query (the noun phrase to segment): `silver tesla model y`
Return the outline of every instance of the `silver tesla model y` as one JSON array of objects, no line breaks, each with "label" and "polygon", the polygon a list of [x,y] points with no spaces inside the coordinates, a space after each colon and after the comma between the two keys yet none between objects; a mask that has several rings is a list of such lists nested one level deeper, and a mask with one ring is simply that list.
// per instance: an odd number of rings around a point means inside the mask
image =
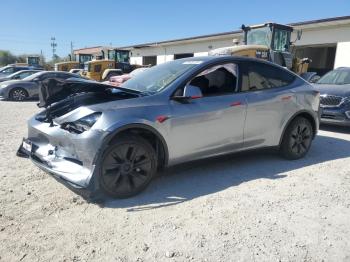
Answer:
[{"label": "silver tesla model y", "polygon": [[17,155],[29,157],[37,166],[72,186],[85,189],[91,192],[103,192],[115,197],[129,197],[143,190],[155,175],[158,169],[183,162],[240,151],[268,147],[278,147],[282,155],[288,159],[298,159],[306,155],[318,130],[319,122],[319,92],[297,75],[281,67],[261,60],[239,57],[201,57],[181,59],[155,66],[127,81],[120,87],[114,87],[94,82],[74,79],[62,81],[51,79],[43,83],[40,89],[40,106],[46,109],[28,121],[28,138],[24,138]]}]

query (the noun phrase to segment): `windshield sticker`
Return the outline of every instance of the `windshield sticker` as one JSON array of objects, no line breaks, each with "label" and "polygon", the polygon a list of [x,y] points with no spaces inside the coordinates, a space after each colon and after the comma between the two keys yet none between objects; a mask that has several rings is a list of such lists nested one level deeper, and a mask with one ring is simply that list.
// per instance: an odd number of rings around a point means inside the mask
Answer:
[{"label": "windshield sticker", "polygon": [[187,62],[183,62],[183,64],[192,64],[197,65],[203,63],[203,61],[185,61]]}]

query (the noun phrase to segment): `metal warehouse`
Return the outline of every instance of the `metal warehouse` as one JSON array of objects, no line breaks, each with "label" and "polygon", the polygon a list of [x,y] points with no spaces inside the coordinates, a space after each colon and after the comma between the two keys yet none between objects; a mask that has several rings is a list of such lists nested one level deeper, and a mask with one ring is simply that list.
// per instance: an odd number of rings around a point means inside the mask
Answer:
[{"label": "metal warehouse", "polygon": [[[294,27],[291,40],[297,39],[297,30],[302,30],[302,34],[301,39],[295,42],[296,53],[298,57],[307,57],[311,59],[310,71],[316,71],[321,75],[335,68],[343,66],[350,66],[350,16],[337,17],[292,23],[287,25]],[[150,64],[154,65],[181,58],[195,56],[206,56],[210,50],[234,45],[234,41],[239,42],[243,42],[241,30],[233,31],[171,40],[158,42],[139,44],[130,46],[118,47],[116,48],[130,50],[131,62],[133,64],[147,65]],[[78,49],[74,54],[84,53],[86,49]],[[99,47],[102,51],[105,47]],[[100,56],[97,52],[96,56]]]},{"label": "metal warehouse", "polygon": [[[316,20],[299,22],[288,24],[294,28],[292,35],[291,40],[297,39],[297,31],[301,30],[302,34],[301,39],[295,42],[296,54],[299,57],[309,57],[312,61],[308,70],[314,71],[321,75],[335,68],[343,66],[350,66],[350,16],[342,16]],[[234,41],[243,43],[243,35],[241,30],[233,31],[171,40],[133,45],[129,46],[115,47],[119,49],[130,50],[130,60],[131,64],[147,65],[154,65],[177,59],[194,56],[206,56],[210,50],[234,45]],[[98,47],[85,48],[74,50],[74,53],[80,62],[84,62],[94,58],[101,58],[109,47],[98,46]]]}]

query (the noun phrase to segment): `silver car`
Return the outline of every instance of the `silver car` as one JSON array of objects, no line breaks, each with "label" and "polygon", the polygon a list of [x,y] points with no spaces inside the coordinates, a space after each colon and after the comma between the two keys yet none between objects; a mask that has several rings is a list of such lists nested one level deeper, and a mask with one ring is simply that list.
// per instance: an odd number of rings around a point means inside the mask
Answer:
[{"label": "silver car", "polygon": [[11,100],[16,101],[22,101],[29,98],[37,98],[39,94],[39,87],[41,82],[47,79],[51,78],[62,79],[66,79],[74,77],[75,78],[79,78],[79,75],[73,74],[66,72],[54,71],[56,72],[50,71],[40,71],[38,72],[26,77],[21,80],[13,80],[5,81],[0,83],[0,97]]},{"label": "silver car", "polygon": [[319,127],[319,93],[308,83],[296,75],[281,67],[259,60],[240,57],[201,57],[181,59],[156,66],[144,71],[117,88],[93,82],[66,81],[62,82],[51,81],[42,87],[39,106],[46,107],[44,111],[34,116],[28,123],[28,138],[23,140],[18,152],[18,156],[29,156],[37,166],[72,186],[96,193],[103,192],[115,197],[129,197],[143,190],[149,183],[159,169],[180,163],[229,153],[265,147],[277,147],[286,159],[298,159],[304,157],[308,151]]}]

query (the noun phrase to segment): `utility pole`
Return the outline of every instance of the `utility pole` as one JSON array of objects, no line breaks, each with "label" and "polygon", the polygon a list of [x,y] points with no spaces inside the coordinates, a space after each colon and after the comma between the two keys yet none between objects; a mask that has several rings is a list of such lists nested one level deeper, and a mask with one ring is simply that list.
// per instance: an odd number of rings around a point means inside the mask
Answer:
[{"label": "utility pole", "polygon": [[73,46],[74,48],[73,43],[71,40],[70,44],[71,52],[71,60],[74,61],[75,61],[73,51]]},{"label": "utility pole", "polygon": [[56,41],[55,37],[51,37],[51,43],[52,51],[53,55],[52,56],[54,60],[55,56],[55,55],[57,44],[55,41]]}]

